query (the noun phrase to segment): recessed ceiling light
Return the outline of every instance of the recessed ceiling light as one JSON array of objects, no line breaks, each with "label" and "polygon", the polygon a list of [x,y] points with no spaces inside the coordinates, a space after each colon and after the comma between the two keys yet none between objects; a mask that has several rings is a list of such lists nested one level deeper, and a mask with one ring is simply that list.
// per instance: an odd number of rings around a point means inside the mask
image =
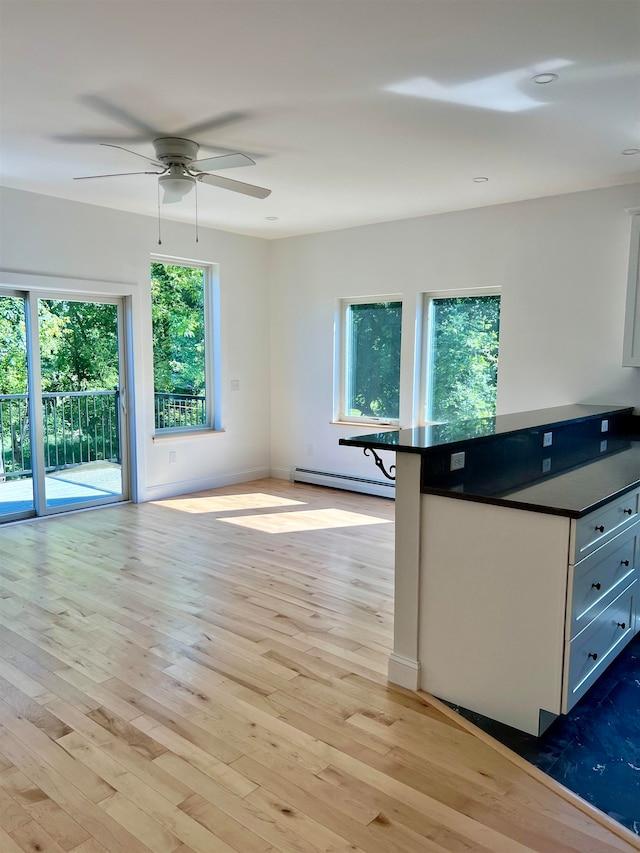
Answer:
[{"label": "recessed ceiling light", "polygon": [[631,155],[640,153],[640,148],[627,148],[629,149],[624,149],[621,153],[624,155]]},{"label": "recessed ceiling light", "polygon": [[480,176],[473,178],[473,182],[479,183],[488,182],[488,177]]},{"label": "recessed ceiling light", "polygon": [[542,85],[547,84],[554,82],[558,79],[558,75],[554,73],[541,73],[536,75],[531,78],[532,82]]},{"label": "recessed ceiling light", "polygon": [[272,221],[278,220],[278,217],[276,216],[268,216],[264,218],[267,220]]}]

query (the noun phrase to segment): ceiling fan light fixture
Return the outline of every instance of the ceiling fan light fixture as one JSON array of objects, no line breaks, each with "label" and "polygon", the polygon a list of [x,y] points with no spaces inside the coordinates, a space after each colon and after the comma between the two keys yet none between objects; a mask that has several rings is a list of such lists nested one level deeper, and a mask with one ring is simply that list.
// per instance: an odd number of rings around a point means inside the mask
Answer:
[{"label": "ceiling fan light fixture", "polygon": [[183,175],[168,174],[158,177],[159,184],[164,193],[163,198],[163,203],[165,204],[178,202],[186,195],[190,192],[195,185],[196,181],[194,177],[187,175]]}]

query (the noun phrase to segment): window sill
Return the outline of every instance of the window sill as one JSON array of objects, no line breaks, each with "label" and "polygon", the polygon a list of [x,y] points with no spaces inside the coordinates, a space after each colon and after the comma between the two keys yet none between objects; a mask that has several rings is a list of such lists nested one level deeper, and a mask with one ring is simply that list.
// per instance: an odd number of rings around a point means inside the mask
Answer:
[{"label": "window sill", "polygon": [[219,429],[205,428],[207,429],[183,430],[168,431],[154,434],[152,437],[152,442],[164,442],[170,440],[177,440],[182,441],[205,436],[225,434],[225,429]]},{"label": "window sill", "polygon": [[379,430],[379,429],[392,430],[397,430],[401,429],[401,425],[387,422],[382,423],[380,422],[369,422],[340,420],[333,420],[329,422],[332,425],[345,426]]}]

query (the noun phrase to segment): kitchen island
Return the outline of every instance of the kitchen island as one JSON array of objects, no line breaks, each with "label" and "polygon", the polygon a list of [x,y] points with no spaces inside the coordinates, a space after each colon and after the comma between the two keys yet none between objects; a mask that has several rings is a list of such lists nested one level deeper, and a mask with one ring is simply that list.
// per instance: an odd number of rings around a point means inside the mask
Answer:
[{"label": "kitchen island", "polygon": [[540,734],[557,715],[569,711],[634,635],[636,629],[640,491],[640,442],[632,440],[638,429],[631,407],[578,405],[342,439],[341,444],[363,448],[386,474],[380,451],[396,450],[395,645],[389,663],[389,680],[411,689],[419,689],[532,734]]}]

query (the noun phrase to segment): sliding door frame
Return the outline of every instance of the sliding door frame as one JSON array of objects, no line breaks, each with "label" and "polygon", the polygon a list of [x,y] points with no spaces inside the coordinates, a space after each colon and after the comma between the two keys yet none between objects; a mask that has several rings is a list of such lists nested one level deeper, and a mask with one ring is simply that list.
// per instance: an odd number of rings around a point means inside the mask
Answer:
[{"label": "sliding door frame", "polygon": [[[9,515],[1,521],[8,522],[40,516],[45,516],[136,499],[135,452],[134,434],[135,414],[129,404],[134,398],[130,390],[133,386],[133,315],[132,306],[135,285],[125,285],[100,281],[69,279],[4,271],[0,270],[0,295],[25,299],[25,311],[30,433],[32,460],[33,509]],[[117,308],[117,318],[119,385],[119,431],[121,466],[121,496],[100,498],[89,502],[76,502],[60,506],[46,506],[42,386],[39,338],[38,303],[40,299],[47,299],[114,304]]]}]

